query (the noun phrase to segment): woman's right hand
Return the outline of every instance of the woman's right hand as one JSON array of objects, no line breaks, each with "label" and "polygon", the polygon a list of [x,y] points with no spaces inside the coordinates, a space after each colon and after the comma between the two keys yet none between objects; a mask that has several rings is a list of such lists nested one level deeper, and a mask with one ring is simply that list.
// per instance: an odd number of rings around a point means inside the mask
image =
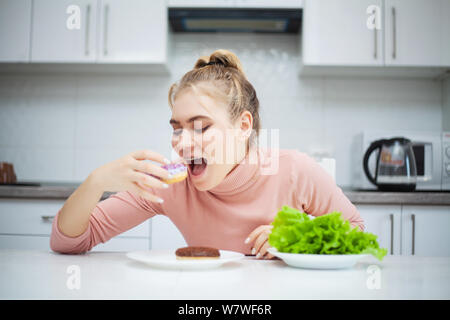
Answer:
[{"label": "woman's right hand", "polygon": [[156,178],[147,174],[151,174],[164,179],[169,179],[169,172],[154,163],[145,162],[142,160],[151,160],[165,165],[171,162],[160,154],[149,150],[138,150],[122,157],[116,160],[106,164],[94,170],[92,175],[97,184],[99,184],[105,192],[112,192],[129,191],[150,201],[160,203],[164,200],[149,192],[147,187],[160,188],[167,188],[168,185]]}]

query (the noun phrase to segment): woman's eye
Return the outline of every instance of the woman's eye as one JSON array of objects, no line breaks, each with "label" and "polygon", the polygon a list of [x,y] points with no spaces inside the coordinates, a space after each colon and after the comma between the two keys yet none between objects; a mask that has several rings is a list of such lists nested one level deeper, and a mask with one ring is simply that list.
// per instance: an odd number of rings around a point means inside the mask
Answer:
[{"label": "woman's eye", "polygon": [[200,129],[195,129],[193,130],[197,133],[203,133],[211,126],[209,125],[207,126],[206,126]]},{"label": "woman's eye", "polygon": [[173,134],[177,136],[180,135],[181,135],[183,129],[174,129],[173,132]]}]

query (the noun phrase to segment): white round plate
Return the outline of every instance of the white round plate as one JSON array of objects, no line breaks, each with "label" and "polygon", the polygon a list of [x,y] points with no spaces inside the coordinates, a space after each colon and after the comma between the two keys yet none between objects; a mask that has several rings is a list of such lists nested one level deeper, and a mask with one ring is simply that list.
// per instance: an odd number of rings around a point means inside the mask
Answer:
[{"label": "white round plate", "polygon": [[368,254],[343,254],[339,255],[325,254],[305,254],[283,253],[279,252],[276,248],[271,247],[268,250],[271,254],[281,259],[290,266],[299,268],[320,269],[336,269],[351,268],[362,258],[369,256]]},{"label": "white round plate", "polygon": [[228,262],[238,260],[244,257],[243,254],[236,252],[224,250],[220,250],[220,257],[216,259],[181,260],[176,259],[175,250],[151,250],[147,251],[142,251],[130,252],[125,255],[131,259],[141,262],[153,267],[167,269],[181,269],[186,270],[207,269],[216,268]]}]

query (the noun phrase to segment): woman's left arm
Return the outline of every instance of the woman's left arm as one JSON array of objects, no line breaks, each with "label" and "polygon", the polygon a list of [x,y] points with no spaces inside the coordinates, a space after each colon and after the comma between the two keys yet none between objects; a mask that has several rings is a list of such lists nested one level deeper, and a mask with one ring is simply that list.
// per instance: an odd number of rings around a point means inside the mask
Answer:
[{"label": "woman's left arm", "polygon": [[344,219],[348,220],[353,227],[357,226],[364,232],[364,222],[355,206],[350,201],[336,184],[332,177],[312,158],[305,154],[298,152],[298,170],[294,170],[295,173],[293,177],[296,181],[294,182],[297,187],[295,200],[298,202],[296,208],[301,209],[306,213],[316,216],[323,215],[335,211],[341,212]]}]

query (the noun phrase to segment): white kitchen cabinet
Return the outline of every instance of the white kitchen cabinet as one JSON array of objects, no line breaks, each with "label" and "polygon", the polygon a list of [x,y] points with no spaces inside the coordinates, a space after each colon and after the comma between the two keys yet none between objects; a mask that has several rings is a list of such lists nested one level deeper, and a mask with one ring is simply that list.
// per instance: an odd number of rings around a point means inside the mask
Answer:
[{"label": "white kitchen cabinet", "polygon": [[151,242],[149,238],[135,238],[119,236],[115,237],[104,243],[101,243],[94,247],[91,251],[124,251],[122,252],[131,251],[136,251],[147,250],[151,249]]},{"label": "white kitchen cabinet", "polygon": [[[337,1],[331,0],[304,0],[303,16],[300,73],[304,75],[369,75],[387,77],[395,76],[435,78],[442,75],[450,64],[450,0],[380,0],[376,1],[362,0]],[[381,29],[369,29],[367,25],[374,7],[379,8]]]},{"label": "white kitchen cabinet", "polygon": [[[52,219],[62,207],[66,200],[35,199],[1,198],[0,201],[0,248],[7,249],[31,249],[50,250],[49,242],[52,226]],[[148,219],[139,225],[111,239],[105,243],[100,243],[91,250],[95,251],[120,251],[143,250],[151,249],[151,219]]]},{"label": "white kitchen cabinet", "polygon": [[402,209],[402,255],[408,255],[431,256],[450,256],[450,206],[420,206],[416,205],[412,206],[404,205]]},{"label": "white kitchen cabinet", "polygon": [[[50,246],[50,236],[15,235],[4,235],[0,234],[0,249],[9,249],[32,250],[38,250],[51,251]],[[111,239],[105,243],[101,243],[94,247],[91,251],[130,251],[149,250],[150,248],[149,239],[145,238],[131,238],[118,237]]]},{"label": "white kitchen cabinet", "polygon": [[388,254],[393,254],[397,255],[401,254],[401,205],[361,205],[356,205],[359,212],[364,221],[365,231],[373,233],[378,236],[377,240],[382,248],[386,248],[388,250]]},{"label": "white kitchen cabinet", "polygon": [[385,205],[365,204],[356,206],[365,222],[366,231],[376,234],[381,247],[387,248],[389,253],[393,250],[394,254],[409,255],[432,256],[450,256],[450,207],[434,205],[433,206],[413,205]]},{"label": "white kitchen cabinet", "polygon": [[157,215],[151,218],[152,222],[152,249],[178,249],[176,248],[187,246],[186,242],[180,231],[178,229],[172,222],[169,218],[163,215]]},{"label": "white kitchen cabinet", "polygon": [[64,204],[65,200],[37,199],[2,198],[0,201],[0,234],[21,235],[49,236],[51,232],[52,222],[52,218]]},{"label": "white kitchen cabinet", "polygon": [[28,62],[29,60],[31,26],[31,18],[32,0],[0,0],[0,62]]},{"label": "white kitchen cabinet", "polygon": [[164,0],[156,0],[152,1],[144,0],[133,0],[132,2],[120,0],[99,0],[99,46],[98,62],[107,63],[166,63],[166,50],[168,27],[168,17],[167,8]]},{"label": "white kitchen cabinet", "polygon": [[386,49],[385,60],[385,64],[389,66],[444,66],[444,41],[447,46],[450,41],[450,30],[444,30],[446,22],[449,18],[450,12],[448,4],[449,0],[385,0],[385,45]]},{"label": "white kitchen cabinet", "polygon": [[71,63],[94,62],[96,58],[96,33],[97,11],[97,0],[34,0],[33,8],[32,37],[32,46],[31,61],[44,63],[48,62]]},{"label": "white kitchen cabinet", "polygon": [[445,16],[441,18],[443,25],[441,35],[442,50],[443,58],[443,65],[446,67],[450,67],[450,11],[450,0],[443,0],[442,3],[442,8],[441,15]]},{"label": "white kitchen cabinet", "polygon": [[370,15],[366,13],[368,7],[373,5],[380,8],[379,13],[381,16],[383,0],[348,0],[344,1],[328,0],[304,0],[302,36],[302,61],[304,65],[337,66],[379,66],[383,65],[383,46],[382,31],[375,28],[372,30],[368,28],[366,22]]}]

